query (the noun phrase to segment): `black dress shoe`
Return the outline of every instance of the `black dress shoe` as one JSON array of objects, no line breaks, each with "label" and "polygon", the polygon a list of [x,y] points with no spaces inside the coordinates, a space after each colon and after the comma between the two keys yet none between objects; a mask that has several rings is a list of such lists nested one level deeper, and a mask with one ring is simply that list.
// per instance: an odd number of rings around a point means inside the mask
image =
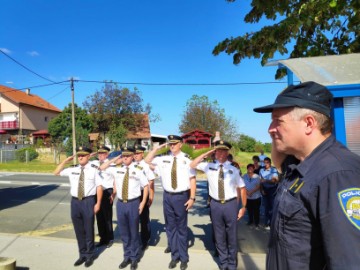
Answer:
[{"label": "black dress shoe", "polygon": [[130,259],[124,259],[123,261],[119,266],[120,269],[122,269],[126,267],[131,263]]},{"label": "black dress shoe", "polygon": [[74,266],[79,266],[85,262],[86,260],[86,258],[83,257],[79,258],[76,262],[75,260]]},{"label": "black dress shoe", "polygon": [[131,268],[129,269],[133,270],[136,270],[138,265],[138,262],[136,261],[132,261],[131,264]]},{"label": "black dress shoe", "polygon": [[95,247],[98,248],[107,244],[103,242],[100,242],[96,244]]},{"label": "black dress shoe", "polygon": [[93,263],[94,259],[91,257],[92,258],[87,258],[85,262],[85,267],[90,267]]},{"label": "black dress shoe", "polygon": [[181,270],[183,270],[187,269],[188,265],[187,262],[181,262],[180,267]]},{"label": "black dress shoe", "polygon": [[113,241],[111,241],[113,240],[109,241],[106,245],[107,248],[109,248],[113,245]]},{"label": "black dress shoe", "polygon": [[171,260],[171,262],[169,264],[169,269],[171,269],[175,268],[177,264],[179,261],[180,260]]},{"label": "black dress shoe", "polygon": [[164,251],[164,253],[170,253],[171,252],[171,248],[169,247],[167,247]]}]

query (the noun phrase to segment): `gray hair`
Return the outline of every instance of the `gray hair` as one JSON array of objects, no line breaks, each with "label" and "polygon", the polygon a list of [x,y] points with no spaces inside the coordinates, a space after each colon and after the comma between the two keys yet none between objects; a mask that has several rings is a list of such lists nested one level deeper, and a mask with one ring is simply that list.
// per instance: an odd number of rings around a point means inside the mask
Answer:
[{"label": "gray hair", "polygon": [[300,120],[307,115],[312,115],[315,119],[318,125],[320,132],[324,135],[332,132],[333,126],[333,122],[331,118],[325,115],[307,108],[294,107],[291,111],[290,113],[291,117],[295,120]]}]

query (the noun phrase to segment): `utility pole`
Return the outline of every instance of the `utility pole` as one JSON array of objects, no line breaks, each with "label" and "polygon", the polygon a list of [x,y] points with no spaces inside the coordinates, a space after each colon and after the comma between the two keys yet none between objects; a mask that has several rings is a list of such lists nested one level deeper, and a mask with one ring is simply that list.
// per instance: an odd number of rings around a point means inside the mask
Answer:
[{"label": "utility pole", "polygon": [[[76,139],[75,122],[75,116],[74,99],[74,81],[72,77],[70,80],[71,84],[72,102],[72,132],[73,150],[73,154],[77,153],[76,152]],[[77,161],[76,157],[74,160],[73,158],[73,165],[75,165]]]}]

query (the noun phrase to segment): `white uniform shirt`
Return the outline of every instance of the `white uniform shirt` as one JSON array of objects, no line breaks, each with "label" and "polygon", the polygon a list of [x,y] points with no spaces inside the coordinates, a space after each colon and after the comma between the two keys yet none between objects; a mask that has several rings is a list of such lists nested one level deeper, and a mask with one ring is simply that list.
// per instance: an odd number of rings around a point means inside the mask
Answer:
[{"label": "white uniform shirt", "polygon": [[[148,181],[145,175],[143,170],[139,168],[137,168],[135,163],[133,163],[129,165],[129,172],[128,195],[128,200],[134,199],[141,196],[141,187],[144,187],[148,185]],[[126,173],[127,167],[128,166],[122,165],[121,166],[111,167],[109,167],[109,171],[113,174],[115,182],[117,194],[117,197],[122,200],[122,191],[123,181]]]},{"label": "white uniform shirt", "polygon": [[[112,173],[110,172],[109,167],[104,170],[103,171],[99,170],[98,171],[99,176],[101,180],[104,191],[106,189],[113,188],[114,184],[114,177]],[[98,169],[100,166],[100,162],[99,160],[95,160],[90,162],[95,165]],[[109,160],[107,159],[103,161],[106,162]]]},{"label": "white uniform shirt", "polygon": [[154,173],[150,168],[149,164],[146,163],[144,159],[143,158],[140,162],[134,161],[135,164],[144,171],[146,176],[149,182],[150,181],[151,181],[155,179],[156,178]]},{"label": "white uniform shirt", "polygon": [[[101,185],[101,180],[98,174],[98,171],[96,167],[90,163],[87,163],[84,167],[84,196],[86,197],[96,195],[96,187]],[[78,196],[78,190],[79,180],[81,171],[81,167],[82,166],[78,165],[75,167],[70,167],[66,168],[60,172],[60,176],[67,176],[69,177],[70,185],[70,192],[71,196],[76,197]]]},{"label": "white uniform shirt", "polygon": [[[225,200],[228,200],[237,197],[237,188],[240,187],[240,188],[245,186],[245,184],[239,173],[239,171],[236,167],[232,166],[230,162],[226,161],[223,165],[224,178],[224,182]],[[204,172],[207,176],[209,184],[209,194],[214,200],[219,200],[218,193],[218,180],[220,167],[220,163],[217,161],[209,163],[205,162],[199,163],[196,168]]]},{"label": "white uniform shirt", "polygon": [[156,171],[159,175],[162,181],[162,185],[164,190],[168,192],[180,192],[185,191],[190,189],[190,178],[195,177],[196,175],[196,171],[190,167],[191,160],[181,151],[176,157],[177,159],[176,163],[177,167],[176,171],[177,173],[177,188],[174,190],[171,185],[171,174],[172,166],[174,158],[174,155],[170,155],[155,157],[152,162],[156,167]]}]

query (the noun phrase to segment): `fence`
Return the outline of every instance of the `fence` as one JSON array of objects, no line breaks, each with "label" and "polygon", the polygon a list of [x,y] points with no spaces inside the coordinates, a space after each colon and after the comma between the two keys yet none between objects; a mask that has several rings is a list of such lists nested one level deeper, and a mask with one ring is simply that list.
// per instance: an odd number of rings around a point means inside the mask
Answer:
[{"label": "fence", "polygon": [[23,147],[28,147],[28,145],[22,144],[4,144],[0,143],[0,163],[5,163],[11,161],[16,160],[15,152],[20,149],[25,148]]}]

